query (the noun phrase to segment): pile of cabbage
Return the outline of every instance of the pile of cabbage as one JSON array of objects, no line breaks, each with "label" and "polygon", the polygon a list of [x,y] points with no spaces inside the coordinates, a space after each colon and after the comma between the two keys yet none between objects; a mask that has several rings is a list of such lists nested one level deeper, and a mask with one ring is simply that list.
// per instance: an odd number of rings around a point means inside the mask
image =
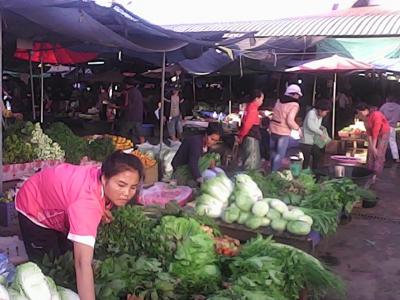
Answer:
[{"label": "pile of cabbage", "polygon": [[233,182],[222,173],[215,178],[204,183],[201,189],[201,194],[196,200],[196,213],[199,215],[205,215],[214,218],[220,218],[227,223],[235,223],[242,224],[253,230],[265,226],[270,226],[274,231],[282,232],[286,230],[291,233],[297,235],[308,235],[311,231],[311,227],[313,223],[312,218],[304,213],[299,207],[287,206],[283,201],[273,198],[264,198],[260,189],[250,176],[243,174],[236,175]]},{"label": "pile of cabbage", "polygon": [[31,262],[27,262],[27,263],[20,265],[16,268],[16,273],[13,282],[8,286],[6,281],[0,282],[0,300],[38,300],[36,299],[45,300],[79,300],[79,296],[74,292],[65,288],[57,286],[51,278],[44,275],[39,267],[35,264]]}]

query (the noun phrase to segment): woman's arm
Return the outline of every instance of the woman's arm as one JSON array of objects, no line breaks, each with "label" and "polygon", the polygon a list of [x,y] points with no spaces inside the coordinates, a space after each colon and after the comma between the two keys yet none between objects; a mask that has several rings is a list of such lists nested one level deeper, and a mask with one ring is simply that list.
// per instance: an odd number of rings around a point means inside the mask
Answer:
[{"label": "woman's arm", "polygon": [[300,128],[300,127],[295,121],[295,119],[297,115],[299,109],[298,105],[297,107],[292,108],[290,112],[288,113],[286,122],[290,129],[295,130],[299,130]]},{"label": "woman's arm", "polygon": [[94,249],[87,245],[78,242],[74,242],[74,258],[78,293],[81,300],[95,300],[95,295],[94,278],[93,273],[92,264]]}]

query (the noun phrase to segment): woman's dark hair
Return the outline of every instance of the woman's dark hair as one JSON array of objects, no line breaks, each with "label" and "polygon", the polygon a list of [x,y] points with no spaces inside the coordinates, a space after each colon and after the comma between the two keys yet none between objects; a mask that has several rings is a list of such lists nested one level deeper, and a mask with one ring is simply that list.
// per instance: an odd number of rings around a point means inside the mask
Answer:
[{"label": "woman's dark hair", "polygon": [[356,111],[363,111],[368,109],[369,111],[370,107],[366,104],[367,103],[361,102],[357,104],[356,107]]},{"label": "woman's dark hair", "polygon": [[259,89],[255,89],[251,91],[250,95],[250,99],[252,99],[249,101],[253,101],[256,97],[257,98],[261,97],[264,93],[260,90]]},{"label": "woman's dark hair", "polygon": [[319,100],[315,105],[315,109],[323,111],[330,111],[331,109],[331,101],[330,101],[326,99],[321,99],[323,100]]},{"label": "woman's dark hair", "polygon": [[213,134],[217,134],[221,136],[223,135],[223,131],[222,126],[218,123],[214,122],[210,122],[206,130],[206,133],[208,136]]},{"label": "woman's dark hair", "polygon": [[125,153],[122,151],[115,151],[106,158],[102,164],[101,170],[101,174],[105,176],[106,178],[110,178],[122,172],[127,171],[137,171],[139,175],[140,180],[143,179],[144,173],[143,166],[140,160],[136,156],[129,154]]}]

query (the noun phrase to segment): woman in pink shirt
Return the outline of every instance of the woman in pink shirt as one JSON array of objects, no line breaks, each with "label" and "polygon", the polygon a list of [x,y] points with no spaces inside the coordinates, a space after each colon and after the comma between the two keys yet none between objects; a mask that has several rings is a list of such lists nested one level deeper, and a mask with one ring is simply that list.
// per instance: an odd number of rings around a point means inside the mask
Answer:
[{"label": "woman in pink shirt", "polygon": [[78,292],[81,300],[95,300],[95,295],[92,262],[97,229],[101,221],[108,223],[112,221],[111,206],[124,206],[135,196],[143,176],[143,167],[139,159],[132,155],[117,151],[112,154],[105,160],[100,168],[96,166],[80,166],[65,164],[43,170],[29,178],[17,193],[16,202],[16,208],[19,214],[20,229],[29,258],[34,261],[40,261],[45,254],[61,255],[73,247]]},{"label": "woman in pink shirt", "polygon": [[388,146],[390,130],[390,127],[388,122],[384,115],[378,110],[373,111],[369,106],[364,103],[359,103],[356,108],[359,118],[364,121],[368,136],[368,146],[367,163],[369,169],[375,172],[372,183],[375,183],[376,175],[380,175],[382,172],[384,167],[386,152]]}]

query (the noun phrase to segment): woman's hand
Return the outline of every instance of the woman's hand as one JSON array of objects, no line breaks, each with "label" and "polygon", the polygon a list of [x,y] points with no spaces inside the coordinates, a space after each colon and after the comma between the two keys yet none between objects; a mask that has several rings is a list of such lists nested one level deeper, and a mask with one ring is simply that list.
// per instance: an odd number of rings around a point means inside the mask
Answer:
[{"label": "woman's hand", "polygon": [[95,294],[94,279],[92,265],[93,255],[94,249],[87,245],[78,242],[74,242],[74,262],[76,275],[77,287],[80,300],[95,300]]},{"label": "woman's hand", "polygon": [[107,209],[105,209],[104,213],[103,211],[102,222],[104,224],[108,224],[113,221],[113,217],[111,211]]},{"label": "woman's hand", "polygon": [[371,152],[374,159],[376,159],[378,156],[378,151],[376,147],[371,147]]}]

